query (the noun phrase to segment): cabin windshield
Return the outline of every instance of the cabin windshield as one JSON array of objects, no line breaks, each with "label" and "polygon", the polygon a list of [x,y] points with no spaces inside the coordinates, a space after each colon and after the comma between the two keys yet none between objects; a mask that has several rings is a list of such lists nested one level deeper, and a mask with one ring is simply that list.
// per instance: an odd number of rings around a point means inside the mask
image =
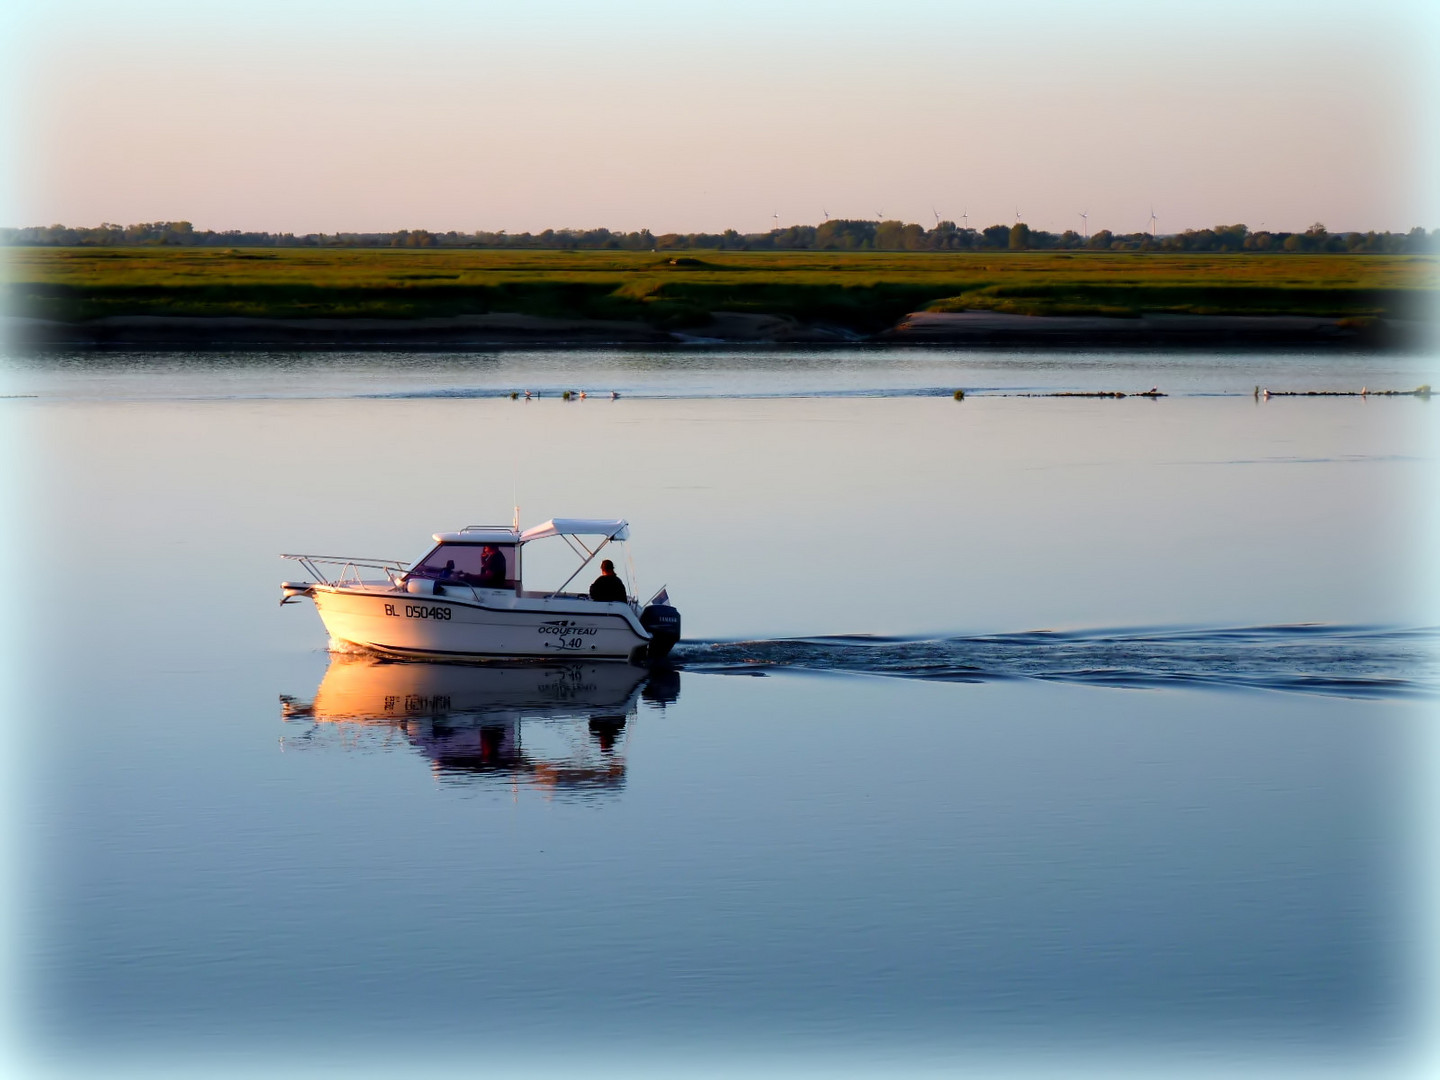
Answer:
[{"label": "cabin windshield", "polygon": [[515,589],[518,566],[516,544],[479,544],[441,543],[412,569],[407,576],[433,579],[481,587]]}]

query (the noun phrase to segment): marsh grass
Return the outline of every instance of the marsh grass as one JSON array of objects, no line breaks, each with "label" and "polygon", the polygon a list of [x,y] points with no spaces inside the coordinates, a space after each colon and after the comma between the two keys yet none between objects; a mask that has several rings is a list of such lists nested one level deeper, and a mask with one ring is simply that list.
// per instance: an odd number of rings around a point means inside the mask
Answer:
[{"label": "marsh grass", "polygon": [[871,331],[890,325],[911,311],[976,309],[1028,315],[1298,314],[1356,319],[1427,317],[1437,290],[1435,256],[1337,255],[1177,255],[1146,253],[743,252],[708,251],[689,254],[607,251],[460,251],[16,248],[3,267],[8,312],[73,322],[114,315],[237,316],[280,318],[429,318],[501,312],[553,317],[637,320],[664,327],[700,326],[716,311],[762,313]]}]

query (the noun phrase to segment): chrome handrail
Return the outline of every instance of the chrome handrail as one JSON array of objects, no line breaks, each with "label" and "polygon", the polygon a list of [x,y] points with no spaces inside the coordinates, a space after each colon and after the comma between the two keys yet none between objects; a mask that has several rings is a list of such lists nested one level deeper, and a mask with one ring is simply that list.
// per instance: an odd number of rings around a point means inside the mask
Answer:
[{"label": "chrome handrail", "polygon": [[393,567],[403,569],[410,564],[400,560],[367,559],[344,556],[334,556],[307,554],[280,554],[281,559],[308,560],[320,563],[339,564],[352,564],[375,568]]},{"label": "chrome handrail", "polygon": [[[361,559],[339,556],[281,553],[280,558],[299,562],[320,583],[328,585],[346,580],[347,571],[359,581],[358,568],[383,570],[393,585],[397,574],[403,574],[410,564],[399,560]],[[320,570],[321,565],[341,567],[339,575],[334,582]]]}]

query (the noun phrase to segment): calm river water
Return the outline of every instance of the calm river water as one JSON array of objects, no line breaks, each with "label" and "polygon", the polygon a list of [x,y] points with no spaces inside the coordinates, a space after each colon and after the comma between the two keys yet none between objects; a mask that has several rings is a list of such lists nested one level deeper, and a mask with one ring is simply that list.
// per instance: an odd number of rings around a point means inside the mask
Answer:
[{"label": "calm river water", "polygon": [[[1436,775],[1438,406],[1416,397],[1255,397],[1254,390],[1408,389],[1437,380],[1434,360],[1410,357],[1093,355],[862,351],[11,358],[3,367],[10,556],[12,955],[10,986],[16,1060],[58,1074],[192,1069],[546,1073],[910,1073],[1057,1067],[1416,1071],[1430,1054],[1429,797]],[[628,517],[639,593],[665,586],[686,620],[677,671],[654,677],[612,666],[481,668],[333,658],[310,605],[277,606],[282,550],[415,559],[436,531],[509,518],[515,501],[526,525],[554,516]],[[1169,397],[1108,399],[1020,395],[1154,387]]]}]

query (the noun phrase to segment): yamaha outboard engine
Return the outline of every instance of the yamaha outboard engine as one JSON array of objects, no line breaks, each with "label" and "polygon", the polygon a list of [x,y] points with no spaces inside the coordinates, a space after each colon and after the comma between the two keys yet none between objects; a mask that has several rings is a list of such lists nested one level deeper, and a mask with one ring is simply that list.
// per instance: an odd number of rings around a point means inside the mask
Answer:
[{"label": "yamaha outboard engine", "polygon": [[640,619],[641,624],[652,636],[646,652],[645,661],[649,664],[654,665],[664,660],[681,637],[681,618],[677,609],[667,604],[659,604],[651,603],[641,612]]}]

